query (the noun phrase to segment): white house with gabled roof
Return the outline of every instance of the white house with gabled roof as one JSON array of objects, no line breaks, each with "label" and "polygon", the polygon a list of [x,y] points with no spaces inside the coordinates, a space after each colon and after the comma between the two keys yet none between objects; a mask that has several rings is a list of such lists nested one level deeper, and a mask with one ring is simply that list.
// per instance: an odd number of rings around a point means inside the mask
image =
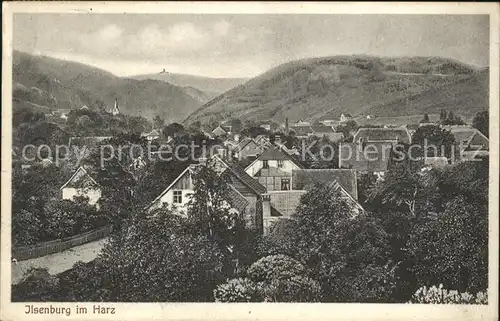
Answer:
[{"label": "white house with gabled roof", "polygon": [[83,196],[89,198],[89,204],[93,205],[97,205],[97,203],[101,197],[101,188],[99,184],[91,177],[84,167],[80,166],[75,172],[60,188],[62,195],[62,199],[72,200],[76,197]]}]

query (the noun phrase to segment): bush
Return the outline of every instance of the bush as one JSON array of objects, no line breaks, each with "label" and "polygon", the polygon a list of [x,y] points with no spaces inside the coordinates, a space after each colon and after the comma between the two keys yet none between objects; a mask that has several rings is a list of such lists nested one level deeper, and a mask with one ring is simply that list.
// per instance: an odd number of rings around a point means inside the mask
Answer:
[{"label": "bush", "polygon": [[214,291],[214,297],[216,302],[259,302],[263,300],[262,295],[260,290],[256,283],[247,278],[239,278],[237,279],[233,279],[224,284],[219,285]]},{"label": "bush", "polygon": [[261,284],[264,300],[268,302],[319,302],[322,296],[321,288],[318,282],[308,277],[297,275],[287,279],[278,279],[272,280],[270,285]]},{"label": "bush", "polygon": [[248,277],[255,282],[270,282],[274,280],[278,280],[291,278],[295,276],[301,276],[306,274],[305,267],[298,261],[282,254],[273,255],[262,258],[250,266],[250,267],[247,271]]},{"label": "bush", "polygon": [[488,304],[487,292],[479,292],[475,295],[471,294],[467,292],[460,292],[456,290],[450,290],[444,289],[442,284],[440,284],[439,287],[433,286],[429,288],[425,286],[418,289],[414,294],[410,302],[409,303],[443,304]]},{"label": "bush", "polygon": [[18,284],[12,286],[12,302],[36,302],[57,301],[59,298],[58,291],[59,281],[57,277],[50,274],[46,268],[32,268],[26,272],[24,280]]},{"label": "bush", "polygon": [[248,278],[241,279],[234,279],[224,284],[218,286],[214,292],[214,297],[217,302],[256,302],[260,301],[271,302],[312,302],[319,301],[322,296],[322,291],[319,283],[307,276],[305,267],[299,262],[285,255],[272,255],[262,258],[251,265],[247,272]]}]

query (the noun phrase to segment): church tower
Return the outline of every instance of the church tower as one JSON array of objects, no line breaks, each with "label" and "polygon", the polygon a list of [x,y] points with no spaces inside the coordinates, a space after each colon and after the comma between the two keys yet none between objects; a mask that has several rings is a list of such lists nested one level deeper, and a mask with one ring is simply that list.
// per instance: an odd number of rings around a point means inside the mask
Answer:
[{"label": "church tower", "polygon": [[117,99],[116,97],[115,100],[114,106],[112,112],[113,116],[115,116],[119,114],[120,113],[119,111]]}]

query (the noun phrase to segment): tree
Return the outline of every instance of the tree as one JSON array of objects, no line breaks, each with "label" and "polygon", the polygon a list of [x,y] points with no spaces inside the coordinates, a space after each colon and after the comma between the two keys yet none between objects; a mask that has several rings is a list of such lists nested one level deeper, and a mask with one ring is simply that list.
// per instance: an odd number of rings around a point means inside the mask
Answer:
[{"label": "tree", "polygon": [[284,255],[274,255],[261,258],[250,266],[247,271],[247,278],[233,279],[224,284],[220,285],[214,290],[214,294],[216,301],[223,302],[256,302],[260,301],[273,302],[313,302],[321,300],[321,289],[319,283],[308,277],[306,268],[298,261]]},{"label": "tree", "polygon": [[239,224],[238,219],[238,213],[232,209],[228,197],[229,193],[228,178],[223,175],[220,175],[209,167],[199,165],[192,177],[194,184],[194,190],[192,195],[188,204],[188,216],[194,227],[199,232],[220,244],[223,251],[227,251],[227,248],[234,246],[234,239],[236,236],[236,230]]},{"label": "tree", "polygon": [[463,120],[458,116],[455,116],[451,110],[450,110],[445,118],[446,119],[441,120],[441,124],[444,125],[463,125],[465,124]]},{"label": "tree", "polygon": [[159,129],[164,128],[165,122],[163,118],[162,118],[158,115],[156,115],[153,119],[153,124],[155,129]]},{"label": "tree", "polygon": [[184,131],[184,127],[180,124],[176,123],[173,123],[168,125],[163,128],[163,133],[165,137],[172,137],[181,133]]},{"label": "tree", "polygon": [[457,289],[462,292],[467,291],[477,292],[486,290],[488,286],[488,209],[487,205],[472,204],[461,197],[457,197],[446,203],[444,212],[440,213],[433,218],[419,224],[410,237],[408,247],[414,261],[413,272],[418,280],[418,284],[435,284],[442,283],[445,287]]},{"label": "tree", "polygon": [[489,137],[489,112],[490,111],[486,110],[477,113],[473,120],[473,124],[472,125],[487,137]]},{"label": "tree", "polygon": [[421,119],[420,123],[428,123],[430,121],[429,116],[427,113],[425,113],[422,120]]},{"label": "tree", "polygon": [[324,299],[329,302],[368,302],[387,301],[391,296],[394,285],[394,274],[395,268],[390,259],[390,254],[387,241],[387,235],[374,219],[367,215],[359,214],[353,217],[353,210],[330,184],[319,184],[302,196],[301,201],[294,216],[296,222],[293,242],[297,249],[296,258],[301,260],[311,272],[311,277],[319,281],[325,295]]},{"label": "tree", "polygon": [[448,131],[437,126],[433,125],[419,127],[412,136],[412,145],[419,145],[420,149],[412,149],[410,156],[409,154],[410,159],[415,161],[420,157],[430,157],[443,156],[448,158],[452,156],[452,154],[456,152],[455,139],[453,135]]},{"label": "tree", "polygon": [[440,120],[441,122],[445,120],[447,116],[446,112],[445,110],[441,110],[440,113]]},{"label": "tree", "polygon": [[241,120],[242,119],[236,118],[235,119],[231,119],[231,131],[234,133],[238,133],[242,130],[243,124]]},{"label": "tree", "polygon": [[12,302],[37,302],[58,301],[60,298],[58,294],[58,287],[59,281],[57,277],[50,274],[47,269],[39,268],[32,268],[27,271],[23,280],[18,284],[12,286]]},{"label": "tree", "polygon": [[103,279],[101,283],[105,291],[100,291],[106,294],[106,301],[145,302],[187,302],[212,301],[212,291],[225,277],[221,272],[225,260],[216,243],[205,236],[196,233],[190,230],[185,218],[173,214],[165,209],[159,209],[144,217],[137,217],[128,230],[126,237],[114,241],[106,245],[102,253],[96,260],[100,260],[104,267]]},{"label": "tree", "polygon": [[357,123],[353,120],[348,120],[348,121],[338,126],[337,127],[336,131],[339,132],[343,133],[344,137],[347,138],[351,135],[352,137],[351,132],[356,131],[359,127]]}]

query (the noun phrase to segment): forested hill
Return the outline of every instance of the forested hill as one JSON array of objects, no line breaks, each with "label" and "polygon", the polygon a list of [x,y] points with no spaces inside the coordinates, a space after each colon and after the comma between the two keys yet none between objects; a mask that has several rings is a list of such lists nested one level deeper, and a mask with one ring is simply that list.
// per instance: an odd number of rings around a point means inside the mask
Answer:
[{"label": "forested hill", "polygon": [[201,106],[202,102],[182,88],[163,81],[153,80],[141,80],[122,78],[100,69],[79,63],[56,59],[44,56],[35,56],[14,50],[13,57],[13,83],[14,109],[21,102],[26,102],[54,109],[77,109],[86,104],[90,109],[98,110],[103,108],[108,109],[113,106],[114,100],[118,99],[119,106],[122,113],[133,115],[140,115],[150,119],[159,116],[169,122],[179,121]]},{"label": "forested hill", "polygon": [[186,124],[196,121],[207,122],[235,118],[246,120],[271,120],[282,123],[287,116],[292,122],[300,119],[312,121],[324,119],[336,119],[343,113],[348,113],[354,116],[370,115],[388,117],[393,116],[421,115],[425,113],[438,113],[443,109],[451,110],[458,115],[466,113],[473,115],[477,112],[488,108],[489,72],[487,68],[480,69],[454,60],[437,57],[419,57],[385,58],[366,56],[337,56],[331,57],[304,59],[283,64],[215,98],[204,105],[186,119]]}]

